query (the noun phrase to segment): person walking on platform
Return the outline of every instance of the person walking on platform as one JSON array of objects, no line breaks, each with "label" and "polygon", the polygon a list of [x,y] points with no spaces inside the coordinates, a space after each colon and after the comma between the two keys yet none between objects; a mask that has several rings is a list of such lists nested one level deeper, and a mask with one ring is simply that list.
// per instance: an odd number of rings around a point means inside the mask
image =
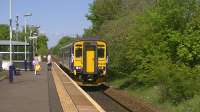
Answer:
[{"label": "person walking on platform", "polygon": [[48,71],[51,71],[52,63],[52,59],[50,53],[48,53],[47,60]]},{"label": "person walking on platform", "polygon": [[40,63],[39,65],[38,55],[36,54],[33,61],[34,70],[34,74],[37,75],[41,68]]}]

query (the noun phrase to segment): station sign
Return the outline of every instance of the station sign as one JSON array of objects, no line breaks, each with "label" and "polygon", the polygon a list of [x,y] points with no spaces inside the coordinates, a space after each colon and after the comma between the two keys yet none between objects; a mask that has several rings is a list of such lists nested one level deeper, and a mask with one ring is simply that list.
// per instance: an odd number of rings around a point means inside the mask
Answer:
[{"label": "station sign", "polygon": [[39,37],[37,36],[33,36],[29,37],[29,39],[37,39]]}]

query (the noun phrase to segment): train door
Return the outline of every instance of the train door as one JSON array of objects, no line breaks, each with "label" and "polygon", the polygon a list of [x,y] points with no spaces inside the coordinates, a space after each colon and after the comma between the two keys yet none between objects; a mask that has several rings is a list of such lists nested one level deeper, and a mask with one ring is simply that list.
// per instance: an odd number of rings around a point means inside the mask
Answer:
[{"label": "train door", "polygon": [[88,74],[92,74],[96,73],[96,61],[97,63],[96,56],[96,45],[85,45],[85,57],[84,55],[85,59],[85,65],[84,63],[85,67],[83,68],[85,68],[85,72]]}]

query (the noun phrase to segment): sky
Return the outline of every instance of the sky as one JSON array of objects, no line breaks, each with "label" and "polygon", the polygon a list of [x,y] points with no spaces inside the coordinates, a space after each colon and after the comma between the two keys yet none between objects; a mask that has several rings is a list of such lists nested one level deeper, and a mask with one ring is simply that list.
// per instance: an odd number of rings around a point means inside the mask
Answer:
[{"label": "sky", "polygon": [[[13,4],[12,3],[12,8],[13,28],[15,28],[15,24],[14,24],[16,15],[17,16],[19,16],[20,22],[20,24],[21,28],[24,24],[24,20],[23,15],[27,13],[32,13],[32,16],[27,18],[27,21],[29,25],[40,25],[40,31],[48,36],[49,39],[48,46],[51,47],[57,44],[58,40],[63,36],[65,35],[74,36],[77,34],[82,35],[84,31],[84,28],[89,28],[87,27],[91,26],[91,22],[87,20],[86,16],[89,12],[89,5],[94,1],[92,0],[12,0]],[[9,24],[9,0],[0,0],[0,24]]]}]

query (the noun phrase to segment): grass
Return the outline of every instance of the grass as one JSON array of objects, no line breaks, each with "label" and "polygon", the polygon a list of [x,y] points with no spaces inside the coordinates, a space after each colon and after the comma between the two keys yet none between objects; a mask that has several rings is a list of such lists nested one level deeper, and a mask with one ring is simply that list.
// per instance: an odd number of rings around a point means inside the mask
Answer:
[{"label": "grass", "polygon": [[115,88],[120,88],[120,86],[124,84],[128,79],[125,78],[125,79],[116,80],[108,82]]},{"label": "grass", "polygon": [[194,98],[184,102],[180,104],[175,108],[173,108],[173,111],[176,112],[200,112],[200,96],[195,96]]},{"label": "grass", "polygon": [[[129,94],[137,97],[145,101],[146,102],[150,103],[155,106],[166,112],[200,112],[200,96],[196,96],[189,100],[183,102],[177,105],[172,104],[171,102],[167,102],[161,103],[160,101],[159,88],[157,86],[151,87],[141,87],[136,89],[132,89],[134,88],[130,86],[126,86],[128,87],[123,89],[129,93]],[[119,88],[130,79],[126,78],[125,79],[121,79],[112,81],[110,83],[113,87],[118,88]]]},{"label": "grass", "polygon": [[6,77],[7,73],[6,71],[0,71],[0,80],[4,79]]}]

